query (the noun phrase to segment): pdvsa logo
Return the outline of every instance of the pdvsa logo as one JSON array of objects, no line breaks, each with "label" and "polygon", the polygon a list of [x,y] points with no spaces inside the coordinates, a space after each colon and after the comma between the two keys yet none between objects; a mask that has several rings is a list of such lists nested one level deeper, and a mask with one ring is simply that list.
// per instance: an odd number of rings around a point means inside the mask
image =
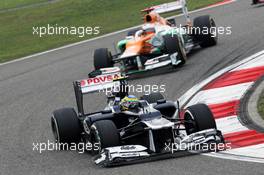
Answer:
[{"label": "pdvsa logo", "polygon": [[92,78],[90,78],[86,80],[82,80],[81,83],[81,85],[82,87],[87,86],[95,85],[99,84],[103,84],[108,82],[112,82],[113,80],[121,78],[121,75],[119,74],[115,74],[113,75],[108,75]]}]

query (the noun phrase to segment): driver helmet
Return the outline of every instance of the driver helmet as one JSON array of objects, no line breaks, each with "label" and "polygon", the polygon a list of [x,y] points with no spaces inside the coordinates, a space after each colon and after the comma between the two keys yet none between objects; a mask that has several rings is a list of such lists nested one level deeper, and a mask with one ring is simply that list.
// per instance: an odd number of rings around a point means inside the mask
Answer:
[{"label": "driver helmet", "polygon": [[136,110],[139,108],[139,101],[137,97],[133,95],[129,95],[125,97],[121,100],[120,105],[122,111],[127,111],[127,110],[131,111]]}]

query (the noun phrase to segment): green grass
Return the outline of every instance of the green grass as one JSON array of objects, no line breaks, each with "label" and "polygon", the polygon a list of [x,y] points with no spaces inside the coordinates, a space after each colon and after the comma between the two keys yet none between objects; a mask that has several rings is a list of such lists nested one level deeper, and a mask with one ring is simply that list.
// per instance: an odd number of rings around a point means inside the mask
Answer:
[{"label": "green grass", "polygon": [[[75,35],[56,35],[40,37],[32,34],[33,31],[32,26],[47,26],[47,24],[54,25],[58,24],[58,26],[93,26],[91,27],[100,26],[100,35],[140,24],[142,21],[140,10],[150,6],[171,1],[173,0],[102,0],[62,0],[55,3],[13,11],[0,13],[0,62],[6,61],[24,56],[64,45],[94,37],[96,35],[87,35],[86,37],[80,38]],[[188,5],[190,11],[222,0],[188,0]],[[19,2],[34,2],[32,0],[13,0]],[[11,3],[12,0],[3,0],[10,3],[8,6],[11,7],[15,5]]]},{"label": "green grass", "polygon": [[261,94],[261,95],[258,101],[258,111],[259,113],[262,117],[264,120],[264,90]]},{"label": "green grass", "polygon": [[29,5],[35,4],[43,2],[47,2],[50,0],[1,0],[0,3],[0,10],[4,9],[8,9],[20,7],[24,6]]}]

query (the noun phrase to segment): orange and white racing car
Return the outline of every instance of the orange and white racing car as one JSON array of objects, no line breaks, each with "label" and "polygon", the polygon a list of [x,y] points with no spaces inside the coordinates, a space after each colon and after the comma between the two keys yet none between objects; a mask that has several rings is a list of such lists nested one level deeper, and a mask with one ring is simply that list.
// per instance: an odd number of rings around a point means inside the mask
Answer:
[{"label": "orange and white racing car", "polygon": [[[94,55],[94,66],[95,70],[99,70],[103,68],[118,66],[120,68],[121,72],[127,75],[138,73],[166,66],[176,67],[185,64],[187,57],[186,55],[196,46],[207,47],[216,45],[218,37],[217,34],[214,20],[208,15],[200,16],[196,18],[191,22],[185,0],[177,1],[147,8],[141,11],[144,13],[144,23],[141,27],[128,32],[126,38],[118,42],[117,46],[119,53],[112,55],[110,51],[106,48],[100,48],[95,50]],[[186,21],[185,25],[176,26],[175,19],[165,19],[159,14],[175,11],[177,11],[181,9]]]}]

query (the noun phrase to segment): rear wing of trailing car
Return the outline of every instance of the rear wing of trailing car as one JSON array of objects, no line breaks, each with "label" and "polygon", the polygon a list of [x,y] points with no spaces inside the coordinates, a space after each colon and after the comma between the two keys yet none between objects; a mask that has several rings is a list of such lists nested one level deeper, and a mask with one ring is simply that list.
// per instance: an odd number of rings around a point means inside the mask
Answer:
[{"label": "rear wing of trailing car", "polygon": [[111,91],[115,88],[119,88],[121,84],[122,81],[125,81],[125,77],[121,74],[120,68],[116,67],[111,67],[113,68],[105,68],[93,71],[94,72],[89,73],[88,78],[80,80],[74,81],[73,83],[75,94],[77,106],[79,114],[80,114],[84,115],[83,102],[83,95],[91,93],[100,92],[101,92],[107,95],[106,93]]},{"label": "rear wing of trailing car", "polygon": [[143,10],[141,11],[148,13],[152,11],[159,14],[167,13],[176,11],[182,11],[183,14],[186,20],[187,24],[190,24],[191,22],[187,6],[186,0],[178,0],[173,2],[165,3],[163,4],[150,7]]}]

